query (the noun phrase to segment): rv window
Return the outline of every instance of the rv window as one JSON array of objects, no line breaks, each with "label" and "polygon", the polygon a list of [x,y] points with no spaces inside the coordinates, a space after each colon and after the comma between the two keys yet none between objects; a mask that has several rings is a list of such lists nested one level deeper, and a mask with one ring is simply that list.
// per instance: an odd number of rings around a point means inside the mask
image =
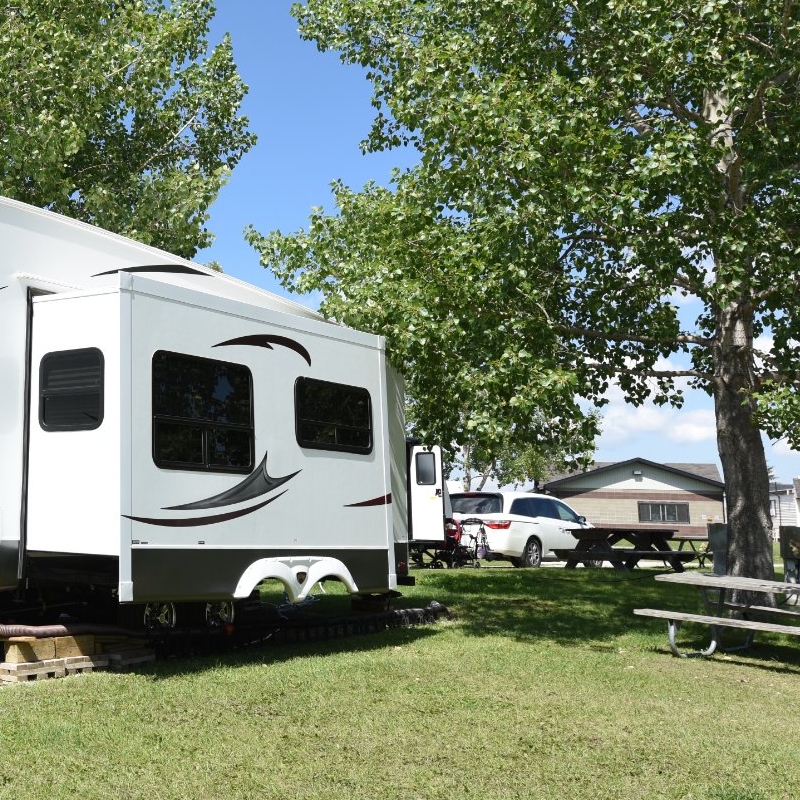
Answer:
[{"label": "rv window", "polygon": [[103,391],[104,361],[102,352],[94,347],[78,350],[52,352],[45,355],[40,362],[40,385],[39,416],[41,428],[48,431],[68,431],[97,429],[103,421],[104,405]]},{"label": "rv window", "polygon": [[371,400],[367,389],[305,378],[299,378],[295,386],[296,438],[302,447],[366,454],[372,452],[371,413]]},{"label": "rv window", "polygon": [[436,485],[436,473],[435,454],[432,452],[421,452],[416,454],[416,481],[417,485]]},{"label": "rv window", "polygon": [[253,467],[254,439],[252,377],[249,369],[241,365],[162,351],[153,356],[153,459],[158,466],[173,469],[195,469],[248,473]]}]

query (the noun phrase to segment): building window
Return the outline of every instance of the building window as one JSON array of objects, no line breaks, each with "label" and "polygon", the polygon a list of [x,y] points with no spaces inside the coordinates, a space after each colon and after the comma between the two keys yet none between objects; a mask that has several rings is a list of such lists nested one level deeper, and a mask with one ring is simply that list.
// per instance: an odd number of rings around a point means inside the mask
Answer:
[{"label": "building window", "polygon": [[372,452],[372,428],[370,395],[366,389],[307,378],[299,378],[295,385],[296,438],[301,447],[365,454]]},{"label": "building window", "polygon": [[40,385],[39,416],[41,428],[48,431],[71,431],[96,429],[102,424],[104,413],[104,356],[96,347],[76,350],[53,352],[46,354],[40,362]]},{"label": "building window", "polygon": [[689,523],[689,503],[646,503],[640,502],[638,506],[640,522],[676,523],[685,524]]},{"label": "building window", "polygon": [[192,469],[227,472],[251,472],[253,465],[254,441],[252,378],[250,370],[241,365],[163,351],[159,351],[153,357],[152,368],[153,390],[153,457],[157,466],[169,469]]}]

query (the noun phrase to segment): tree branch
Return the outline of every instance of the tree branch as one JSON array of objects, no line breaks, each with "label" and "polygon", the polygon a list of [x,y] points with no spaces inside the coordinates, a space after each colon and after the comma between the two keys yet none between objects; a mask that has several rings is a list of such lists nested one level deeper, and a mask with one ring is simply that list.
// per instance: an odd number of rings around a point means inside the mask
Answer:
[{"label": "tree branch", "polygon": [[630,368],[621,366],[604,364],[592,361],[590,365],[594,368],[601,371],[616,374],[621,374],[661,378],[667,378],[690,377],[710,382],[716,380],[713,374],[690,369],[682,370],[662,370],[652,369]]},{"label": "tree branch", "polygon": [[620,343],[629,342],[634,342],[645,345],[660,345],[674,343],[710,347],[714,339],[685,334],[680,334],[670,337],[661,337],[627,334],[620,334],[593,330],[581,327],[561,325],[556,324],[556,330],[572,336],[580,336],[597,340],[606,340]]}]

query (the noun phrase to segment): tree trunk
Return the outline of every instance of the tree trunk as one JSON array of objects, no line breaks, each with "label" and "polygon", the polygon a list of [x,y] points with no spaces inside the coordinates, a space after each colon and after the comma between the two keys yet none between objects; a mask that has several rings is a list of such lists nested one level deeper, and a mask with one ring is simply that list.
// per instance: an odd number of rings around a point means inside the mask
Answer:
[{"label": "tree trunk", "polygon": [[774,577],[769,496],[769,476],[761,433],[754,421],[755,404],[752,397],[755,381],[753,355],[752,314],[746,304],[734,303],[717,313],[717,334],[714,352],[715,370],[715,386],[714,393],[718,450],[723,470],[726,494],[729,541],[727,572],[733,575],[770,579]]}]

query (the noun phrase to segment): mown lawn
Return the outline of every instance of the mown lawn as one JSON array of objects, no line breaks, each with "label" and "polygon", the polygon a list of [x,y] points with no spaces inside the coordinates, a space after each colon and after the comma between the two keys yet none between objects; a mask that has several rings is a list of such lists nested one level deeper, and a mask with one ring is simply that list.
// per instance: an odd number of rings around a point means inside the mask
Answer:
[{"label": "mown lawn", "polygon": [[[406,591],[398,606],[420,607],[435,599],[449,607],[453,619],[351,639],[291,646],[265,645],[222,655],[166,660],[125,674],[103,673],[0,687],[1,741],[0,798],[215,798],[306,798],[384,800],[495,798],[768,800],[794,796],[797,777],[796,711],[800,706],[800,637],[763,636],[748,653],[704,659],[676,659],[669,654],[665,622],[632,616],[634,606],[700,606],[692,589],[654,583],[655,570],[641,569],[624,576],[610,570],[516,569],[490,565],[480,569],[415,571],[417,586]],[[338,611],[344,600],[340,587],[329,585],[312,612]]]}]

